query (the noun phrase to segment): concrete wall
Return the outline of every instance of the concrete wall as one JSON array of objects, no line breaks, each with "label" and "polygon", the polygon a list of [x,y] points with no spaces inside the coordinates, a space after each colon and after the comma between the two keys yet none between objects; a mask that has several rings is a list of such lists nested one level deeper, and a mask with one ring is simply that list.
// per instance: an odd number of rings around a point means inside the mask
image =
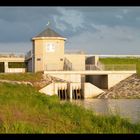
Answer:
[{"label": "concrete wall", "polygon": [[[42,93],[43,93],[47,95],[58,95],[58,90],[64,90],[68,89],[68,84],[66,83],[53,83],[49,84],[49,85],[45,87],[38,91]],[[104,92],[104,91],[98,88],[90,83],[84,83],[84,88],[85,86],[84,90],[84,94],[82,96],[85,98],[91,98],[95,97],[103,92]],[[76,89],[81,89],[81,83],[70,83],[69,88],[70,88],[69,91],[70,96],[69,94],[70,99],[72,99],[72,90],[74,89],[78,90]]]},{"label": "concrete wall", "polygon": [[19,57],[1,57],[0,60],[0,62],[3,62],[4,64],[4,72],[7,73],[22,73],[26,72],[26,68],[9,68],[8,66],[8,62],[25,62],[25,58],[21,57],[23,58]]},{"label": "concrete wall", "polygon": [[86,76],[86,82],[89,82],[98,87],[102,89],[108,89],[114,86],[121,81],[127,78],[133,74],[126,73],[122,73],[118,74],[120,73],[117,74],[113,73],[115,74],[111,73],[113,74],[101,75],[90,75]]},{"label": "concrete wall", "polygon": [[26,69],[24,68],[8,68],[6,72],[7,73],[25,73],[26,71]]},{"label": "concrete wall", "polygon": [[84,87],[85,85],[84,92],[84,98],[91,98],[95,97],[104,92],[104,91],[94,85],[90,83],[85,83]]},{"label": "concrete wall", "polygon": [[43,41],[41,40],[34,40],[33,43],[33,57],[34,67],[33,65],[34,72],[41,71],[43,71],[44,67],[43,68],[44,64],[43,66],[44,62],[44,55],[43,51],[44,51],[43,45]]},{"label": "concrete wall", "polygon": [[81,75],[79,74],[48,74],[51,76],[55,77],[59,79],[66,80],[68,82],[81,82]]},{"label": "concrete wall", "polygon": [[[48,70],[63,70],[64,58],[64,46],[65,40],[62,38],[53,38],[55,37],[51,38],[51,37],[49,38],[41,38],[37,39],[37,37],[33,42],[33,48],[34,52],[33,50],[34,60],[34,67],[35,71],[33,72]],[[53,49],[49,49],[48,47],[50,44],[54,44]]]},{"label": "concrete wall", "polygon": [[65,54],[64,57],[66,57],[72,64],[72,70],[85,70],[85,55],[83,54]]},{"label": "concrete wall", "polygon": [[54,84],[52,83],[39,90],[39,92],[43,93],[47,95],[54,95],[55,94],[54,90],[53,86],[54,88]]},{"label": "concrete wall", "polygon": [[121,81],[127,78],[133,74],[108,74],[108,88],[111,88],[112,87]]},{"label": "concrete wall", "polygon": [[86,82],[89,82],[98,87],[102,89],[108,89],[108,76],[106,75],[86,75]]}]

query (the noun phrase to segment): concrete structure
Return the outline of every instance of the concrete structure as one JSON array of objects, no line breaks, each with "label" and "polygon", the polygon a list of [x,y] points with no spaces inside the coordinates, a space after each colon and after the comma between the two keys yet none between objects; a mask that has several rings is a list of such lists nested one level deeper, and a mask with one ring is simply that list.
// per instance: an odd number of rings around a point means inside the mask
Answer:
[{"label": "concrete structure", "polygon": [[[137,72],[136,71],[134,66],[131,70],[131,66],[127,71],[123,69],[123,71],[112,71],[112,68],[110,71],[106,71],[104,66],[99,63],[99,55],[89,55],[82,52],[78,53],[77,52],[73,53],[65,53],[65,42],[67,39],[54,31],[53,29],[47,28],[36,36],[32,38],[32,49],[26,54],[25,58],[15,57],[0,57],[1,66],[3,66],[3,72],[8,73],[23,72],[27,71],[28,72],[36,72],[43,71],[47,75],[60,79],[65,82],[57,83],[52,83],[45,87],[39,90],[41,92],[50,95],[56,94],[61,98],[68,99],[91,98],[96,96],[102,93],[104,89],[108,89],[110,88],[122,80]],[[26,64],[26,68],[10,68],[9,65],[10,62],[21,62]]]},{"label": "concrete structure", "polygon": [[15,63],[13,64],[21,62],[19,63],[25,63],[25,57],[23,56],[19,56],[11,55],[3,54],[5,55],[1,55],[0,58],[1,67],[3,67],[3,70],[0,72],[9,73],[22,73],[26,72],[26,68],[20,67],[22,68],[17,67],[19,68],[10,68],[9,63]]},{"label": "concrete structure", "polygon": [[103,90],[102,90],[90,83],[84,83],[82,84],[78,82],[75,83],[73,82],[71,83],[52,83],[45,87],[40,90],[39,91],[39,92],[44,93],[48,95],[57,95],[61,98],[66,99],[79,99],[90,98],[95,97],[100,94],[104,92]]}]

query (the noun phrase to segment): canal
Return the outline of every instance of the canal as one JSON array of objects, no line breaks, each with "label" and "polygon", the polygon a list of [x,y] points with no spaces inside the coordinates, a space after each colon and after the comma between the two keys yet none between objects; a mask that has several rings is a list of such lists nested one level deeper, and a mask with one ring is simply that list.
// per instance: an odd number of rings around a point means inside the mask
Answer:
[{"label": "canal", "polygon": [[140,99],[86,99],[82,100],[72,100],[72,103],[79,105],[81,105],[85,107],[86,108],[90,109],[94,111],[98,114],[118,114],[122,117],[124,118],[128,118],[131,122],[135,123],[140,122]]}]

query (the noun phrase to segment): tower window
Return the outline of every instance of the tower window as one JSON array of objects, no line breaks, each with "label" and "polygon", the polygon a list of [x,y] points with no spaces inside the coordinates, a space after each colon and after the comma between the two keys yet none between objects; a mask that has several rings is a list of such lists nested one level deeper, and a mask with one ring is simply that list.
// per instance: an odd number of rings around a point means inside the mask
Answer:
[{"label": "tower window", "polygon": [[37,61],[41,61],[41,58],[37,58]]},{"label": "tower window", "polygon": [[47,49],[46,47],[47,51],[48,52],[54,52],[55,50],[56,44],[54,43],[47,43],[46,45]]}]

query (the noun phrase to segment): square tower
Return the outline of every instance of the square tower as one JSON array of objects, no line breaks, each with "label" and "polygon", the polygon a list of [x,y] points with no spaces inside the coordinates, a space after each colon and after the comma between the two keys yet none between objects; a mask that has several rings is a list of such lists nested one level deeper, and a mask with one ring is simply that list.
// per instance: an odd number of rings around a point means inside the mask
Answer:
[{"label": "square tower", "polygon": [[63,37],[51,29],[49,28],[46,29],[36,36],[37,37],[32,38],[33,44],[33,55],[32,59],[33,65],[33,71],[36,72],[41,71],[58,70],[63,70],[64,64],[64,50],[65,42],[66,38]]}]

